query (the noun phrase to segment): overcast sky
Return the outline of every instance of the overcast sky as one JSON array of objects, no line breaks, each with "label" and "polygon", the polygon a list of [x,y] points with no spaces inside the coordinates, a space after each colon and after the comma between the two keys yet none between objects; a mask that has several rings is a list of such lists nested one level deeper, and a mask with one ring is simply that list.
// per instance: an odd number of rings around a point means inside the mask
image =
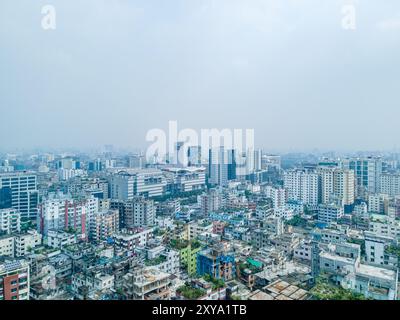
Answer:
[{"label": "overcast sky", "polygon": [[[145,134],[151,128],[167,129],[169,120],[177,120],[179,128],[255,128],[255,144],[268,150],[334,149],[361,150],[400,148],[400,4],[399,0],[193,0],[0,0],[0,149],[43,147],[74,147],[83,148],[108,144],[127,147],[146,147]],[[342,29],[342,5],[354,4],[356,9],[356,31]],[[53,4],[56,10],[56,30],[42,30],[42,5]]]}]

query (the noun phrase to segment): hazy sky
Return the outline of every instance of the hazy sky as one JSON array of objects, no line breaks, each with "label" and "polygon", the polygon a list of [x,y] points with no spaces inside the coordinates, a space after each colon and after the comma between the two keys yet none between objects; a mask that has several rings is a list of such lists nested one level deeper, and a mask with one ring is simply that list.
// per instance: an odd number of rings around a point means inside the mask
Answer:
[{"label": "hazy sky", "polygon": [[[179,128],[254,128],[256,145],[273,150],[326,149],[389,149],[400,146],[400,0],[394,0],[168,0],[0,0],[0,149],[37,147],[88,147],[107,144],[119,146],[146,147],[145,134],[151,128],[167,129],[168,120],[177,120]],[[354,4],[356,9],[356,31],[342,29],[342,5]],[[42,30],[42,5],[54,5],[56,12],[56,30]]]}]

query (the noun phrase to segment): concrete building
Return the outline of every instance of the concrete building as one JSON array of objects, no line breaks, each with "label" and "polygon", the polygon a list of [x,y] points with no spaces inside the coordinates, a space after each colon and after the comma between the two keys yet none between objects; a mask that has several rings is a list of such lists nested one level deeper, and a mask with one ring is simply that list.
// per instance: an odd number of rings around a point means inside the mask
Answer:
[{"label": "concrete building", "polygon": [[368,198],[368,211],[373,213],[386,214],[388,213],[389,200],[389,196],[385,194],[370,194]]},{"label": "concrete building", "polygon": [[49,230],[72,230],[78,234],[80,239],[87,239],[88,236],[89,220],[91,216],[98,212],[98,199],[92,196],[81,199],[73,199],[67,195],[61,194],[52,194],[39,205],[38,212],[37,228],[42,235],[46,236]]},{"label": "concrete building", "polygon": [[288,200],[302,201],[305,205],[317,205],[319,200],[319,177],[317,173],[304,170],[296,169],[298,170],[289,170],[284,173],[284,187],[287,191]]},{"label": "concrete building", "polygon": [[18,210],[11,208],[9,209],[0,209],[0,232],[5,232],[3,233],[10,234],[20,232],[21,228],[21,214]]},{"label": "concrete building", "polygon": [[167,183],[162,171],[157,169],[131,169],[127,168],[125,171],[118,170],[112,173],[109,177],[110,197],[113,199],[124,200],[131,200],[135,196],[139,196],[152,197],[161,196],[164,194]]},{"label": "concrete building", "polygon": [[222,279],[226,281],[233,279],[236,275],[236,270],[235,257],[233,253],[222,250],[218,248],[211,248],[199,252],[197,256],[197,274],[202,275],[207,274],[214,278],[218,279]]},{"label": "concrete building", "polygon": [[22,260],[0,260],[0,300],[29,300],[30,286],[30,278],[29,265],[26,261]]},{"label": "concrete building", "polygon": [[171,295],[170,286],[171,285],[170,274],[161,271],[157,268],[153,267],[145,267],[144,269],[138,270],[133,271],[128,273],[124,276],[124,293],[127,299],[138,300],[169,300]]},{"label": "concrete building", "polygon": [[144,247],[153,236],[153,228],[141,228],[134,230],[121,230],[120,232],[114,233],[113,237],[115,246],[126,249],[126,250],[131,251],[137,247]]},{"label": "concrete building", "polygon": [[37,175],[31,172],[20,172],[0,173],[0,190],[8,188],[11,193],[11,202],[12,208],[18,210],[21,214],[21,219],[35,219],[37,214],[38,197],[37,182]]},{"label": "concrete building", "polygon": [[283,188],[268,186],[267,186],[265,190],[265,192],[266,196],[272,200],[273,205],[273,209],[282,208],[286,206],[287,199],[286,190]]},{"label": "concrete building", "polygon": [[155,223],[156,210],[155,206],[154,201],[140,196],[136,196],[131,199],[125,202],[124,215],[124,226],[127,228],[146,227],[153,226]]},{"label": "concrete building", "polygon": [[354,171],[356,180],[356,184],[358,187],[358,193],[365,191],[371,193],[376,193],[380,188],[380,175],[382,174],[383,162],[381,158],[377,157],[367,157],[363,158],[351,158],[342,160],[341,164],[342,168],[352,170]]},{"label": "concrete building", "polygon": [[341,218],[344,214],[344,210],[342,206],[335,204],[332,203],[328,204],[322,204],[318,205],[318,220],[322,222],[329,223],[334,222]]},{"label": "concrete building", "polygon": [[118,210],[114,210],[108,209],[110,210],[99,211],[95,213],[90,217],[89,230],[89,239],[97,243],[104,241],[111,238],[119,229],[119,214]]},{"label": "concrete building", "polygon": [[77,243],[77,238],[76,234],[72,233],[70,233],[60,230],[49,230],[47,234],[47,245],[53,248],[58,248],[60,249],[67,246],[72,245]]},{"label": "concrete building", "polygon": [[321,198],[321,203],[327,204],[333,201],[340,201],[344,205],[350,205],[354,203],[355,197],[355,176],[353,170],[343,169],[336,167],[325,166],[317,167],[317,171],[320,177],[321,184],[320,186],[321,190],[320,194]]},{"label": "concrete building", "polygon": [[380,189],[377,191],[383,194],[386,194],[390,196],[395,196],[400,195],[400,174],[382,174],[380,177]]}]

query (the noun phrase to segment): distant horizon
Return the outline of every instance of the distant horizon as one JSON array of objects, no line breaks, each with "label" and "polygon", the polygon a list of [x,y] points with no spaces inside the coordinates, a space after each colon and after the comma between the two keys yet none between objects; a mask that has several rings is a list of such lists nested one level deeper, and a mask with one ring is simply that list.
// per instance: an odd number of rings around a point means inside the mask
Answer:
[{"label": "distant horizon", "polygon": [[[145,148],[146,133],[153,128],[165,129],[169,120],[177,120],[180,128],[250,128],[255,130],[256,145],[274,150],[355,150],[391,150],[400,148],[397,140],[400,135],[398,103],[400,99],[399,57],[400,53],[400,13],[397,0],[380,1],[304,0],[293,2],[265,0],[204,0],[197,2],[178,0],[167,1],[104,1],[90,0],[82,2],[52,0],[50,4],[54,12],[54,28],[45,28],[47,8],[42,1],[7,1],[0,2],[0,37],[2,41],[0,53],[0,112],[3,121],[0,127],[1,148],[11,150],[42,147],[89,148],[115,142],[124,147]],[[348,5],[354,12],[354,21],[346,28]]]}]

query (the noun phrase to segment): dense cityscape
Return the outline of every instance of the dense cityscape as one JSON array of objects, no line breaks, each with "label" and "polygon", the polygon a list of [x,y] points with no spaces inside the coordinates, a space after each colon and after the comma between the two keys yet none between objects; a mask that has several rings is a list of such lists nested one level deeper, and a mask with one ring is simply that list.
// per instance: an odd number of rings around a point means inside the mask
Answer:
[{"label": "dense cityscape", "polygon": [[[147,157],[142,153],[125,153],[108,144],[95,154],[76,152],[1,153],[0,161],[0,300],[327,300],[397,300],[400,247],[400,154],[395,152],[342,154],[330,153],[314,153],[271,154],[262,150],[248,150],[240,155],[245,161],[240,169],[237,160],[239,151],[222,147],[208,150],[205,159],[199,145],[182,149],[183,143],[176,143],[174,152],[163,157]],[[179,152],[185,152],[184,162],[177,161]]]}]

